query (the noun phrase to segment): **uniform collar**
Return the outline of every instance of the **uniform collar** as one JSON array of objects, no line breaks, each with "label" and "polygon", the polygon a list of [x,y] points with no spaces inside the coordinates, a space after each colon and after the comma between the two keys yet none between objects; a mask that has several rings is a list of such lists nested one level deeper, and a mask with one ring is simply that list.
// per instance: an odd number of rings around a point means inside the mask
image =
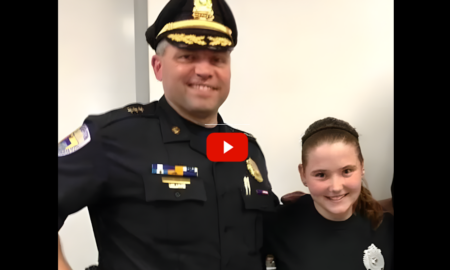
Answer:
[{"label": "uniform collar", "polygon": [[[157,110],[158,117],[160,118],[160,122],[162,137],[164,143],[176,142],[185,141],[191,141],[191,147],[198,144],[192,141],[196,136],[191,134],[189,130],[184,123],[181,117],[168,103],[164,95],[163,95],[158,103]],[[226,125],[220,125],[219,128],[220,132],[232,132],[232,129]],[[218,120],[217,118],[219,124],[224,124],[222,117],[218,113]],[[179,130],[178,135],[172,130],[177,127]]]}]

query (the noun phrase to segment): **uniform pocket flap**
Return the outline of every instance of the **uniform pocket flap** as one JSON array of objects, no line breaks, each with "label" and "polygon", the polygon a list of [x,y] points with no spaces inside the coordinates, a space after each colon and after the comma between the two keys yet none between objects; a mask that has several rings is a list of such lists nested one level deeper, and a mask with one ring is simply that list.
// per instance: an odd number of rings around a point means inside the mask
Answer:
[{"label": "uniform pocket flap", "polygon": [[274,211],[273,210],[275,209],[274,196],[272,192],[273,191],[268,190],[267,193],[269,194],[259,194],[255,191],[253,189],[251,195],[246,195],[244,188],[243,190],[242,188],[241,193],[242,197],[244,201],[245,208],[249,210]]},{"label": "uniform pocket flap", "polygon": [[[201,201],[206,201],[206,194],[203,181],[199,178],[189,178],[189,184],[180,184],[185,186],[185,189],[181,188],[172,186],[168,183],[163,183],[163,175],[150,175],[150,174],[143,177],[144,181],[145,195],[146,201],[184,201],[188,200]],[[177,177],[181,180],[187,178]]]}]

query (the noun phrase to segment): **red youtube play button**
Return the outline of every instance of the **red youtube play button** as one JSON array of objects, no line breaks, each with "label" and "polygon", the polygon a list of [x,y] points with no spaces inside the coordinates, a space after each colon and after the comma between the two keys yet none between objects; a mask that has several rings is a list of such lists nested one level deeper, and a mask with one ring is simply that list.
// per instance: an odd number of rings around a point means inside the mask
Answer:
[{"label": "red youtube play button", "polygon": [[248,139],[246,135],[242,133],[211,133],[207,138],[207,143],[206,148],[207,156],[210,161],[217,162],[242,162],[247,158],[248,154]]}]

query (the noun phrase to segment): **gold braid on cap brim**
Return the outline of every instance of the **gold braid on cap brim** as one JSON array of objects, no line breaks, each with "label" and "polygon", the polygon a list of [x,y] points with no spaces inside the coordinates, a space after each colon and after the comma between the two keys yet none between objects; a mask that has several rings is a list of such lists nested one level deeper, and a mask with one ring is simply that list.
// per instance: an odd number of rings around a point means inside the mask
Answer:
[{"label": "gold braid on cap brim", "polygon": [[232,39],[231,34],[232,34],[232,30],[225,26],[219,23],[210,21],[196,20],[184,20],[182,21],[172,22],[165,25],[162,29],[158,34],[156,38],[157,38],[162,34],[168,31],[179,29],[193,28],[200,29],[211,30],[226,34],[230,38],[229,41],[230,43]]},{"label": "gold braid on cap brim", "polygon": [[210,41],[209,46],[215,46],[219,45],[224,46],[231,46],[232,44],[232,43],[229,39],[222,37],[214,37],[208,36],[208,38]]},{"label": "gold braid on cap brim", "polygon": [[205,36],[198,36],[191,34],[192,35],[178,34],[171,34],[167,36],[167,37],[174,41],[179,42],[183,42],[191,45],[195,43],[195,44],[202,45],[202,46],[207,44],[204,40]]},{"label": "gold braid on cap brim", "polygon": [[209,44],[205,42],[204,37],[205,39],[205,36],[197,36],[193,34],[185,35],[187,34],[170,34],[166,37],[174,41],[179,42],[183,42],[190,45],[195,44],[193,43],[203,46],[207,45],[211,46],[215,46],[219,45],[224,47],[227,46],[231,46],[232,42],[228,39],[223,37],[216,37],[208,36],[207,38],[210,40]]}]

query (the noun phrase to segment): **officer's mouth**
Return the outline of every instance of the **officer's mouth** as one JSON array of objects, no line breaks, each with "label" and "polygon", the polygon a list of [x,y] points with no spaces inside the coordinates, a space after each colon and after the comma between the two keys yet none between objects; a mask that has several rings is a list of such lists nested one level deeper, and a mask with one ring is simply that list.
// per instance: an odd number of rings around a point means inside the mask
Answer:
[{"label": "officer's mouth", "polygon": [[200,90],[202,91],[215,90],[219,90],[217,89],[219,88],[215,87],[205,84],[188,84],[188,86],[194,89]]}]

